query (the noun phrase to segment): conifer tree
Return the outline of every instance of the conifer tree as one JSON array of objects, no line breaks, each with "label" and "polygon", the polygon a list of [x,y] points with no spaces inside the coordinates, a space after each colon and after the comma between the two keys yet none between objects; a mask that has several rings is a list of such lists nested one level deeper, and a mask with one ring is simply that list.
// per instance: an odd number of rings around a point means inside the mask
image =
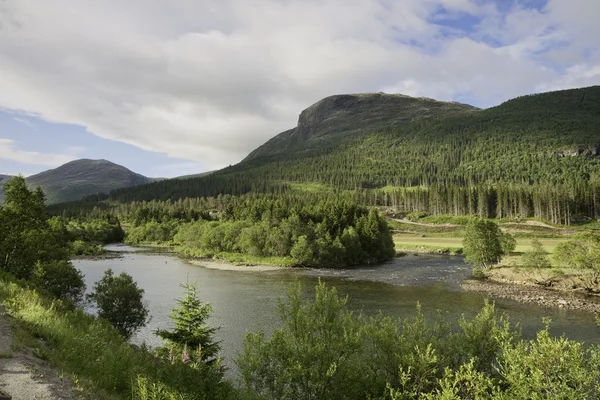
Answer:
[{"label": "conifer tree", "polygon": [[166,341],[171,351],[182,352],[192,361],[201,361],[205,363],[212,363],[217,359],[220,348],[220,344],[214,340],[214,335],[218,329],[207,325],[207,321],[212,311],[212,307],[209,303],[204,303],[199,299],[197,286],[194,284],[182,284],[185,291],[185,295],[183,299],[178,301],[178,306],[172,310],[171,318],[175,327],[171,330],[157,330],[156,334]]}]

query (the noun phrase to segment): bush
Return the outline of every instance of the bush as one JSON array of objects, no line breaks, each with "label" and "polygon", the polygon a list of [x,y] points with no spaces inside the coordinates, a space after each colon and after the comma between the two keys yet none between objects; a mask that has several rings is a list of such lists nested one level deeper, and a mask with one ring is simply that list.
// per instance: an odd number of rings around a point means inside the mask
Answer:
[{"label": "bush", "polygon": [[245,351],[237,360],[245,389],[252,396],[269,399],[327,399],[356,398],[358,393],[365,394],[364,385],[370,386],[375,380],[367,368],[362,368],[365,360],[362,348],[365,332],[364,328],[346,307],[346,299],[339,298],[335,289],[326,288],[324,284],[318,283],[314,302],[304,302],[300,286],[296,285],[289,290],[287,302],[281,302],[279,313],[284,326],[276,330],[268,340],[263,332],[247,335],[245,339]]},{"label": "bush", "polygon": [[47,291],[57,298],[70,301],[74,304],[78,304],[82,302],[86,288],[83,275],[79,270],[75,268],[71,262],[67,261],[55,261],[47,263],[37,263],[33,278],[32,279],[33,283]]},{"label": "bush", "polygon": [[476,266],[487,268],[493,263],[499,262],[504,252],[502,246],[502,233],[498,225],[494,222],[490,220],[480,219],[473,219],[467,226],[463,243],[463,251],[466,257],[466,261]]},{"label": "bush", "polygon": [[590,287],[597,287],[600,274],[600,236],[593,233],[584,233],[576,236],[570,241],[559,244],[555,249],[554,256],[556,262],[558,266],[563,266],[590,271],[591,275],[589,283]]},{"label": "bush", "polygon": [[100,281],[96,282],[94,286],[94,290],[88,297],[95,302],[98,308],[98,316],[110,322],[124,337],[128,338],[147,323],[149,311],[143,301],[143,296],[144,290],[138,287],[130,275],[123,272],[119,276],[115,276],[112,270],[108,269]]},{"label": "bush", "polygon": [[81,240],[77,240],[69,244],[72,251],[70,251],[72,255],[77,256],[90,256],[102,254],[105,252],[102,246],[98,244],[87,242]]},{"label": "bush", "polygon": [[529,268],[537,269],[550,267],[551,265],[550,261],[548,257],[548,252],[544,248],[541,243],[538,239],[533,239],[531,243],[532,249],[524,253],[522,257],[524,267]]}]

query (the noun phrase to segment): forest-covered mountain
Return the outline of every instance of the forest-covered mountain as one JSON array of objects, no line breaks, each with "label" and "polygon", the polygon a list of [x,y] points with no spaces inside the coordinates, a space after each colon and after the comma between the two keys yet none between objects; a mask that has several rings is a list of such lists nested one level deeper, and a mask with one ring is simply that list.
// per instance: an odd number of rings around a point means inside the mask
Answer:
[{"label": "forest-covered mountain", "polygon": [[98,160],[82,159],[70,162],[58,167],[26,178],[27,185],[32,188],[40,186],[46,195],[48,204],[79,200],[84,197],[95,193],[106,192],[116,189],[149,183],[152,179],[133,172],[126,168],[106,160]]},{"label": "forest-covered mountain", "polygon": [[390,206],[400,211],[439,214],[476,214],[495,217],[534,216],[560,223],[571,223],[572,219],[600,218],[600,86],[519,97],[489,109],[479,110],[464,105],[398,96],[399,101],[395,113],[390,106],[372,125],[360,123],[369,113],[375,95],[355,96],[358,100],[340,101],[341,95],[328,98],[304,111],[297,128],[281,134],[254,152],[241,163],[200,178],[160,182],[112,191],[109,198],[116,201],[161,200],[246,193],[250,191],[279,192],[295,188],[351,191],[362,204]]}]

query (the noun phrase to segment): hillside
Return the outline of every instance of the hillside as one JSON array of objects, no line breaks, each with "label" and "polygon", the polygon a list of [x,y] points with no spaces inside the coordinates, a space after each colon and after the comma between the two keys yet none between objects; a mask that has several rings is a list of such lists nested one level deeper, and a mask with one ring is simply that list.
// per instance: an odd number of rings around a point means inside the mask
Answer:
[{"label": "hillside", "polygon": [[[306,119],[301,116],[300,127],[277,136],[240,163],[205,177],[174,181],[170,180],[111,192],[110,199],[116,201],[159,200],[246,193],[250,191],[279,193],[291,189],[326,191],[331,190],[351,190],[358,201],[366,204],[389,206],[404,212],[449,213],[459,215],[477,213],[482,216],[523,216],[543,218],[556,223],[570,223],[572,219],[599,218],[600,211],[600,86],[520,97],[484,111],[461,105],[400,97],[415,110],[426,108],[425,104],[447,104],[451,112],[432,113],[427,117],[418,117],[382,126],[386,120],[382,119],[371,129],[365,126],[359,135],[348,134],[348,118],[356,125],[355,112],[329,107],[325,117],[315,119],[315,124],[302,124]],[[369,107],[367,102],[360,112],[366,115]],[[320,138],[329,138],[323,146],[318,145]],[[397,115],[407,115],[400,105]]]},{"label": "hillside", "polygon": [[11,179],[13,177],[9,175],[1,175],[0,173],[0,185],[1,185],[5,182]]},{"label": "hillside", "polygon": [[73,161],[56,168],[26,178],[27,184],[31,187],[39,186],[45,191],[48,204],[77,200],[85,196],[102,192],[108,192],[115,189],[133,186],[148,183],[151,179],[135,173],[124,167],[105,160],[96,160],[82,159]]},{"label": "hillside", "polygon": [[461,114],[479,109],[468,105],[454,102],[443,102],[426,98],[415,98],[398,94],[368,93],[364,94],[335,95],[323,99],[301,112],[297,127],[281,133],[249,154],[245,161],[282,154],[289,154],[308,153],[317,149],[322,150],[328,147],[334,146],[346,140],[364,135],[376,130],[414,121],[430,119],[444,115]]}]

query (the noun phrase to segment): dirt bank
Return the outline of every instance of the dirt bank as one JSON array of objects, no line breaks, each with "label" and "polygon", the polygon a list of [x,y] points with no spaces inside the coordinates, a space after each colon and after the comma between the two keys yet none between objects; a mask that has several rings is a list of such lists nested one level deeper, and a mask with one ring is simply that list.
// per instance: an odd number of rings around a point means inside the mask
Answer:
[{"label": "dirt bank", "polygon": [[0,306],[0,399],[4,393],[14,400],[72,400],[85,398],[75,390],[71,381],[66,377],[61,377],[58,371],[52,368],[45,362],[34,356],[30,348],[14,347],[13,334],[8,316],[4,315],[4,309]]},{"label": "dirt bank", "polygon": [[208,259],[188,259],[186,260],[189,264],[205,267],[211,269],[225,270],[230,271],[253,272],[260,272],[273,271],[283,269],[288,267],[273,266],[267,265],[258,265],[248,266],[236,265],[225,262],[221,262]]},{"label": "dirt bank", "polygon": [[461,286],[464,290],[482,293],[491,297],[512,299],[524,303],[541,305],[541,306],[600,313],[600,298],[595,295],[587,295],[580,290],[573,291],[560,290],[528,285],[520,283],[515,283],[497,282],[489,280],[466,280]]}]

